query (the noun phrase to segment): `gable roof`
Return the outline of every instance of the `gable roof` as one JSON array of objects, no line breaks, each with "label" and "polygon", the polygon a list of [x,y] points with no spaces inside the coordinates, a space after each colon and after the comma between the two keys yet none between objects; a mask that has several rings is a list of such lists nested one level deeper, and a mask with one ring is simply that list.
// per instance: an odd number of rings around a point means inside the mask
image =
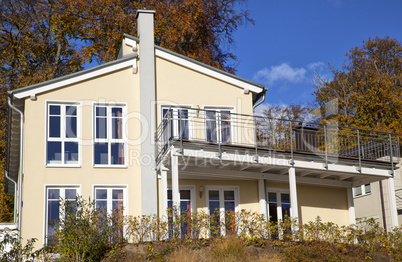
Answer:
[{"label": "gable roof", "polygon": [[[46,92],[72,84],[83,81],[122,69],[128,67],[132,66],[134,71],[136,71],[136,61],[138,56],[137,53],[130,54],[123,56],[122,55],[121,49],[116,60],[71,74],[29,86],[9,91],[14,97],[19,99],[29,97],[34,97],[38,94]],[[205,64],[195,60],[158,46],[155,46],[155,56],[159,57],[182,66],[231,84],[252,92],[259,94],[263,93],[268,89],[262,85]],[[127,45],[133,45],[140,42],[140,39],[127,34],[124,34],[123,38],[130,40],[130,44],[126,42]]]},{"label": "gable roof", "polygon": [[43,82],[25,87],[9,91],[10,94],[19,99],[34,96],[41,93],[49,91],[66,86],[72,84],[83,81],[116,71],[125,68],[132,66],[132,67],[136,66],[136,62],[137,54],[135,53],[123,57],[113,61],[109,62],[87,69],[70,74]]},{"label": "gable roof", "polygon": [[[191,69],[200,73],[205,74],[223,81],[243,88],[256,93],[259,93],[267,89],[264,85],[259,84],[238,76],[216,68],[205,64],[193,59],[169,50],[155,45],[155,56],[159,57],[180,65]],[[124,34],[123,38],[126,38],[132,41],[139,43],[140,39],[127,34]]]}]

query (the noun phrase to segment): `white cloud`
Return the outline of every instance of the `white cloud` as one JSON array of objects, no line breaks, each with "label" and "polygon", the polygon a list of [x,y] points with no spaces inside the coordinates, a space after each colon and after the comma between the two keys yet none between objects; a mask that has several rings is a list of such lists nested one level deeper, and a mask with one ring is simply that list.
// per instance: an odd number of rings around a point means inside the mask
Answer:
[{"label": "white cloud", "polygon": [[261,81],[272,85],[274,82],[281,81],[286,81],[294,83],[298,83],[305,80],[306,69],[302,67],[303,68],[293,68],[287,63],[283,63],[276,66],[272,66],[269,68],[264,68],[256,73],[254,77],[255,81]]},{"label": "white cloud", "polygon": [[320,70],[324,68],[324,63],[322,62],[315,62],[308,64],[307,67],[309,70]]},{"label": "white cloud", "polygon": [[253,80],[262,84],[270,86],[275,86],[280,87],[281,90],[285,91],[289,89],[292,85],[290,84],[302,84],[311,83],[314,77],[316,71],[319,73],[321,77],[327,77],[328,75],[327,69],[325,63],[319,61],[317,62],[313,62],[301,67],[293,67],[288,63],[284,63],[277,65],[266,67],[260,70],[254,75]]}]

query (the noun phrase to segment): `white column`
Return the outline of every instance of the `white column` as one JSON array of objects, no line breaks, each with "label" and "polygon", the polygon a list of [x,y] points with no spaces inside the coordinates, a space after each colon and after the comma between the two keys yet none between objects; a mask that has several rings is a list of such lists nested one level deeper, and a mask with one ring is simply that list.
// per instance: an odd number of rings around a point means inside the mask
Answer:
[{"label": "white column", "polygon": [[167,198],[167,169],[163,166],[162,165],[161,172],[161,201],[162,201],[161,205],[162,211],[162,217],[163,221],[167,222],[168,215],[167,212],[167,207],[168,209],[167,203],[168,199]]},{"label": "white column", "polygon": [[178,168],[178,156],[176,155],[176,151],[174,147],[172,145],[171,150],[171,165],[172,193],[172,197],[173,207],[176,211],[180,210],[180,194],[179,187]]},{"label": "white column", "polygon": [[395,191],[394,178],[392,177],[390,178],[388,178],[388,188],[389,200],[389,204],[391,220],[391,228],[397,227],[398,225],[398,218],[396,200]]},{"label": "white column", "polygon": [[353,193],[353,189],[352,187],[348,187],[347,190],[348,205],[349,217],[349,221],[350,225],[352,225],[356,223],[355,211],[354,204]]},{"label": "white column", "polygon": [[290,167],[289,170],[289,181],[290,197],[291,211],[292,213],[291,218],[294,219],[298,219],[298,203],[297,198],[296,179],[295,169],[294,167]]},{"label": "white column", "polygon": [[264,182],[264,179],[258,179],[258,186],[259,200],[259,204],[260,214],[267,218],[267,208],[266,195],[265,188],[266,186]]}]

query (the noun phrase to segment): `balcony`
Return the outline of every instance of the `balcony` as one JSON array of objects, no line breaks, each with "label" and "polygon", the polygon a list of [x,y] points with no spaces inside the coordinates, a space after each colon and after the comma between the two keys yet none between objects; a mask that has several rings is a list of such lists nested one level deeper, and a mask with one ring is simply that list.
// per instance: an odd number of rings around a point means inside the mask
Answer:
[{"label": "balcony", "polygon": [[314,123],[308,123],[233,113],[228,110],[207,110],[195,108],[179,107],[173,107],[163,110],[163,117],[155,133],[156,145],[157,163],[161,162],[172,145],[179,149],[190,148],[207,149],[217,153],[218,157],[227,152],[246,154],[254,157],[257,162],[259,157],[268,156],[278,156],[291,162],[297,159],[319,161],[327,165],[331,163],[338,163],[355,166],[360,170],[364,165],[372,168],[379,167],[393,169],[395,164],[399,162],[399,142],[397,134],[361,129],[330,125],[325,125]]}]

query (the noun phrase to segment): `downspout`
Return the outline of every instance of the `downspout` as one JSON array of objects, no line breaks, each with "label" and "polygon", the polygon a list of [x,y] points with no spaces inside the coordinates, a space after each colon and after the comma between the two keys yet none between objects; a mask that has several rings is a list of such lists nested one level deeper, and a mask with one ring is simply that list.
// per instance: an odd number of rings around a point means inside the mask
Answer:
[{"label": "downspout", "polygon": [[5,178],[6,178],[14,184],[14,210],[13,214],[14,216],[13,221],[13,225],[14,223],[16,227],[17,226],[17,222],[16,218],[17,212],[16,206],[17,208],[16,202],[17,204],[17,182],[13,180],[13,179],[8,176],[8,172],[9,171],[5,170]]},{"label": "downspout", "polygon": [[22,191],[22,178],[23,158],[23,130],[24,132],[23,126],[24,116],[23,118],[23,113],[13,105],[12,106],[10,94],[8,97],[8,105],[15,111],[19,114],[20,114],[20,158],[19,162],[18,181],[18,221],[15,221],[17,228],[19,232],[19,237],[21,237],[21,213],[22,199],[21,195]]},{"label": "downspout", "polygon": [[265,94],[268,90],[267,86],[266,88],[265,86],[262,94],[262,99],[259,101],[254,105],[253,106],[253,113],[255,109],[255,108],[260,105],[265,101]]}]

